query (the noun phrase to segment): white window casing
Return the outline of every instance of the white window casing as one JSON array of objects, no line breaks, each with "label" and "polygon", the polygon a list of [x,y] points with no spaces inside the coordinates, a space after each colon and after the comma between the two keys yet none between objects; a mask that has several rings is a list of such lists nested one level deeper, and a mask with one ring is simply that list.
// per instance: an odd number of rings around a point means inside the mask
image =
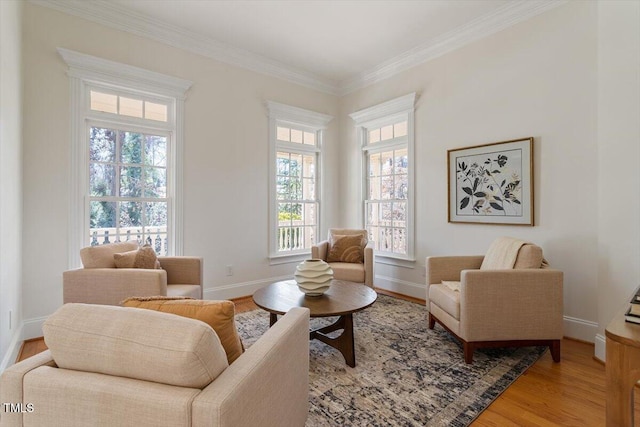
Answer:
[{"label": "white window casing", "polygon": [[[415,174],[414,137],[414,108],[417,93],[412,93],[350,114],[355,123],[357,139],[362,149],[361,217],[364,228],[392,234],[390,247],[382,245],[380,234],[371,237],[376,243],[376,262],[412,267],[415,260],[415,213],[414,178]],[[379,224],[369,228],[368,218],[370,209],[379,216],[385,206],[403,206],[404,221],[397,222],[394,216],[396,211],[389,208],[391,217],[386,224]],[[392,190],[388,193],[395,196],[371,198],[371,193],[385,192],[379,189],[373,189],[375,178],[379,178],[381,186],[386,178],[391,182]],[[390,172],[379,172],[379,176],[370,175],[375,168],[374,162],[380,162],[381,169],[383,156],[390,161]],[[398,173],[396,153],[404,154],[406,150],[406,162]],[[396,243],[396,233],[401,236],[401,245]],[[396,181],[402,181],[401,192],[396,186]]]},{"label": "white window casing", "polygon": [[[324,132],[332,116],[270,101],[266,101],[269,119],[269,239],[268,255],[272,265],[299,261],[308,257],[311,245],[317,243],[320,227],[322,188],[321,184],[322,168],[322,148]],[[289,169],[294,165],[299,172],[300,189],[296,191],[297,196],[285,196],[280,192],[278,183],[282,180],[291,180]],[[287,205],[300,207],[304,211],[300,214],[292,212],[281,212],[281,207]],[[279,169],[280,162],[288,170],[283,174]],[[280,214],[289,216],[281,219]]]},{"label": "white window casing", "polygon": [[[110,126],[116,128],[125,126],[127,130],[169,136],[167,170],[167,200],[169,216],[168,231],[170,235],[168,253],[172,255],[181,255],[183,248],[183,203],[182,198],[183,168],[184,100],[192,82],[125,64],[107,60],[58,47],[58,52],[69,68],[67,72],[70,79],[71,125],[70,198],[68,259],[70,268],[80,267],[79,250],[87,244],[89,225],[89,161],[87,135],[91,126]],[[166,120],[133,117],[122,113],[115,114],[90,108],[90,90],[120,96],[119,101],[141,101],[146,108],[166,106]]]}]

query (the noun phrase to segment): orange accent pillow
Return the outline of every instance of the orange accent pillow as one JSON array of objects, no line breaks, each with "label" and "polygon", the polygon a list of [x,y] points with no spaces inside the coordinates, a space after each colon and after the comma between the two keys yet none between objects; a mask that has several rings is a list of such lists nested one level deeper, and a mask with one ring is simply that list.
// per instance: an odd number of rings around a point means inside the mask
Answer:
[{"label": "orange accent pillow", "polygon": [[333,235],[331,239],[331,247],[327,257],[327,262],[364,263],[364,247],[366,244],[366,239],[359,235]]},{"label": "orange accent pillow", "polygon": [[234,361],[245,351],[237,330],[235,322],[235,304],[231,301],[196,300],[185,297],[167,297],[155,296],[153,297],[134,297],[123,300],[121,306],[148,309],[173,314],[202,321],[212,327],[218,336],[227,356],[229,365]]}]

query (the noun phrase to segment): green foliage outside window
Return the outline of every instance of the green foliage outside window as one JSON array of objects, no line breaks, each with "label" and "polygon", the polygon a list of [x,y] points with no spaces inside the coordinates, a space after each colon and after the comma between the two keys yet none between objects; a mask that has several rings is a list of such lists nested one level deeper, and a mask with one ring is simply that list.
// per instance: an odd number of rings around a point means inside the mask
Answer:
[{"label": "green foliage outside window", "polygon": [[[114,197],[154,199],[161,199],[166,197],[167,178],[166,173],[166,137],[156,136],[149,136],[139,133],[92,127],[90,131],[89,148],[90,162],[90,195],[93,199],[90,203],[90,228],[138,227],[146,226],[167,227],[167,202],[158,200],[158,202],[125,200],[117,202],[112,201]],[[119,183],[116,177],[116,168],[119,172]],[[100,198],[111,198],[111,200],[100,200]]]}]

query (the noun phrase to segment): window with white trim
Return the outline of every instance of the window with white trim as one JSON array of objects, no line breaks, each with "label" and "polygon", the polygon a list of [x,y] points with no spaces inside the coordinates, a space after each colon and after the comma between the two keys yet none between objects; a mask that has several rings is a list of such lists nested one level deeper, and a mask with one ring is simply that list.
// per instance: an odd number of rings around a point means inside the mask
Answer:
[{"label": "window with white trim", "polygon": [[414,260],[413,214],[413,117],[415,94],[411,94],[350,115],[356,122],[358,136],[362,145],[363,157],[363,185],[364,225],[368,232],[370,241],[374,241],[374,248],[376,255],[408,260]]},{"label": "window with white trim", "polygon": [[317,241],[320,220],[320,183],[321,145],[324,129],[331,118],[322,114],[273,102],[268,102],[270,121],[271,164],[270,169],[270,258],[294,257],[301,255],[306,256]]},{"label": "window with white trim", "polygon": [[135,241],[141,244],[150,244],[159,255],[179,255],[182,251],[181,160],[184,96],[192,82],[59,48],[59,52],[69,67],[68,74],[71,82],[72,126],[72,149],[71,180],[73,187],[71,200],[69,254],[71,268],[78,265],[80,248],[90,245],[97,245],[122,241]]}]

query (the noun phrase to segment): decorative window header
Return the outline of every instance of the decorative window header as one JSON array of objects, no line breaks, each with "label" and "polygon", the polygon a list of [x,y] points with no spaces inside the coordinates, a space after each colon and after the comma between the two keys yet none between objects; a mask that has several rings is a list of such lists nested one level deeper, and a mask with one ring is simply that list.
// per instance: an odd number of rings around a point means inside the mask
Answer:
[{"label": "decorative window header", "polygon": [[104,59],[62,48],[57,48],[58,52],[69,67],[67,75],[87,81],[113,84],[119,87],[123,86],[134,87],[142,92],[148,92],[183,100],[186,93],[193,83],[190,81],[147,70],[141,68]]},{"label": "decorative window header", "polygon": [[271,101],[267,101],[267,107],[269,111],[269,116],[271,119],[275,119],[281,122],[284,121],[298,124],[302,124],[319,129],[325,129],[329,123],[333,118],[332,116],[308,110]]},{"label": "decorative window header", "polygon": [[356,122],[356,126],[368,128],[372,128],[384,126],[385,125],[380,123],[389,123],[400,119],[408,114],[413,112],[416,97],[416,93],[414,92],[394,99],[350,114],[350,117]]}]

